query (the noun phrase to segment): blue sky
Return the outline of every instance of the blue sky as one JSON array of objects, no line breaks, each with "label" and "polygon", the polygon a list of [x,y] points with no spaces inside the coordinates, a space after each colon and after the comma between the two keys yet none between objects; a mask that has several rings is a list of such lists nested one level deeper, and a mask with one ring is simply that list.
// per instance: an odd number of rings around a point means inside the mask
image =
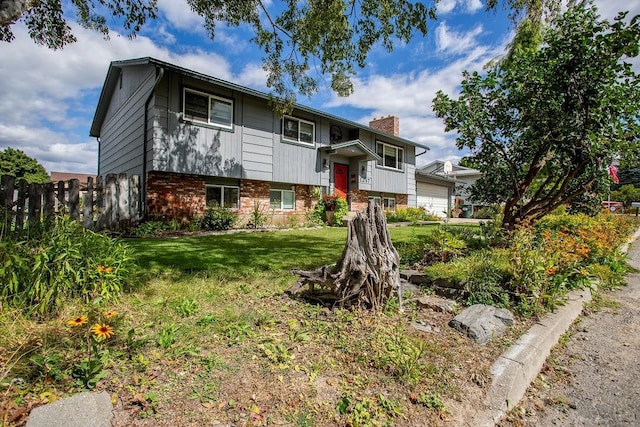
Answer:
[{"label": "blue sky", "polygon": [[[264,72],[261,67],[261,53],[249,42],[250,34],[243,28],[217,28],[215,41],[211,41],[204,30],[201,18],[191,12],[185,0],[158,0],[159,17],[147,24],[136,38],[130,39],[113,32],[109,40],[104,40],[100,34],[71,25],[79,42],[56,52],[37,46],[28,38],[24,24],[13,25],[15,40],[11,43],[0,43],[0,80],[2,89],[0,99],[0,150],[9,147],[20,149],[38,160],[49,171],[96,173],[98,141],[87,136],[110,61],[150,56],[255,89],[267,92]],[[504,53],[511,29],[504,10],[485,12],[483,0],[440,0],[438,21],[430,22],[428,36],[414,38],[409,44],[396,47],[391,54],[379,46],[373,50],[364,69],[360,69],[355,79],[355,93],[347,98],[336,97],[328,88],[329,82],[321,79],[320,92],[311,98],[299,97],[297,102],[364,124],[373,118],[391,114],[400,117],[400,133],[402,137],[425,144],[432,150],[418,159],[419,166],[436,159],[455,161],[465,154],[455,148],[455,134],[445,134],[443,123],[432,114],[431,103],[437,89],[456,96],[463,70],[480,70],[488,61]],[[602,16],[612,18],[618,10],[631,10],[635,15],[640,13],[640,0],[597,0]],[[266,1],[275,7],[279,1]]]}]

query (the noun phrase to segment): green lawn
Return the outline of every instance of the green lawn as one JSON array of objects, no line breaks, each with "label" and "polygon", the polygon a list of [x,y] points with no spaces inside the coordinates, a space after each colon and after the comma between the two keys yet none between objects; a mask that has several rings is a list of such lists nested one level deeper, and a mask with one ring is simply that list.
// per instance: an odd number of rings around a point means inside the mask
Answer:
[{"label": "green lawn", "polygon": [[[335,263],[339,258],[345,245],[347,233],[347,228],[322,228],[264,232],[225,234],[189,237],[165,238],[128,239],[127,243],[135,250],[141,267],[154,272],[176,270],[186,273],[204,271],[236,277],[254,273],[268,271],[273,272],[288,271],[294,268],[309,269],[322,265]],[[402,227],[390,227],[392,241],[397,244],[429,234],[437,225]]]}]

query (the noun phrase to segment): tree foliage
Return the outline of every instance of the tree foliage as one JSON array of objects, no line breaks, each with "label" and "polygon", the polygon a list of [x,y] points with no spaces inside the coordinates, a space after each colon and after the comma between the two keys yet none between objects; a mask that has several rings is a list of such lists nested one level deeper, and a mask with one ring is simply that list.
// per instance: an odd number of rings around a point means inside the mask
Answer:
[{"label": "tree foliage", "polygon": [[49,177],[44,167],[35,160],[27,155],[23,151],[7,147],[4,151],[0,151],[0,176],[5,175],[15,176],[18,180],[23,179],[30,183],[45,183],[49,182]]},{"label": "tree foliage", "polygon": [[[426,35],[428,21],[435,18],[435,1],[426,2],[405,0],[322,0],[269,2],[261,0],[186,0],[193,11],[204,18],[206,29],[214,40],[217,25],[224,23],[232,27],[245,26],[254,32],[253,42],[263,51],[263,67],[268,73],[267,84],[278,97],[292,101],[297,92],[308,96],[317,90],[317,81],[309,71],[315,67],[319,72],[331,76],[331,88],[339,95],[346,96],[354,91],[351,79],[359,67],[364,67],[371,49],[379,43],[390,52],[396,43],[407,43],[415,34]],[[145,22],[156,17],[157,9],[156,0],[76,0],[69,2],[58,0],[9,0],[0,2],[0,40],[12,41],[11,24],[20,19],[26,23],[31,38],[37,43],[57,50],[76,40],[66,19],[72,8],[80,25],[97,30],[107,36],[114,21],[120,25],[114,27],[130,36],[135,35]]]},{"label": "tree foliage", "polygon": [[638,79],[627,60],[638,55],[640,35],[639,16],[626,23],[620,18],[612,22],[600,20],[593,2],[581,2],[554,19],[544,33],[544,43],[537,51],[516,55],[508,67],[490,69],[483,75],[465,73],[459,98],[454,99],[439,91],[433,103],[436,115],[444,120],[447,131],[458,131],[457,147],[470,149],[478,168],[484,174],[471,189],[474,199],[490,203],[505,203],[503,226],[510,227],[526,219],[535,221],[559,206],[598,192],[600,188],[606,188],[607,166],[617,156],[623,157],[637,154],[640,107],[640,90]]}]

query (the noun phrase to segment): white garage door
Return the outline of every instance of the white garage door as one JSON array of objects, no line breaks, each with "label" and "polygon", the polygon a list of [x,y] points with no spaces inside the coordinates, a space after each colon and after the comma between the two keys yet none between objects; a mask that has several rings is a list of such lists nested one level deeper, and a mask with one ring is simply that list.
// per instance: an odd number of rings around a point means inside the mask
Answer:
[{"label": "white garage door", "polygon": [[417,206],[425,209],[429,212],[443,218],[446,217],[446,213],[448,209],[449,190],[447,187],[431,184],[417,182]]}]

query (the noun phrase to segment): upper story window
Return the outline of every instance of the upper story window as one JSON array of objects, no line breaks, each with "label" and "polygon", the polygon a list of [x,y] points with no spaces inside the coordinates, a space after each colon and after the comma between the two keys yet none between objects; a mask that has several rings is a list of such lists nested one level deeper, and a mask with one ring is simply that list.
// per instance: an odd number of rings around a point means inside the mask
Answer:
[{"label": "upper story window", "polygon": [[376,152],[380,158],[378,165],[386,168],[398,170],[404,170],[404,149],[399,147],[381,142],[377,142],[376,146],[377,146]]},{"label": "upper story window", "polygon": [[283,127],[282,134],[284,140],[296,142],[310,145],[314,144],[315,126],[313,122],[308,121],[287,116],[283,117]]},{"label": "upper story window", "polygon": [[208,124],[228,129],[231,129],[233,124],[233,102],[232,100],[185,88],[184,90],[183,105],[184,119],[195,122]]}]

